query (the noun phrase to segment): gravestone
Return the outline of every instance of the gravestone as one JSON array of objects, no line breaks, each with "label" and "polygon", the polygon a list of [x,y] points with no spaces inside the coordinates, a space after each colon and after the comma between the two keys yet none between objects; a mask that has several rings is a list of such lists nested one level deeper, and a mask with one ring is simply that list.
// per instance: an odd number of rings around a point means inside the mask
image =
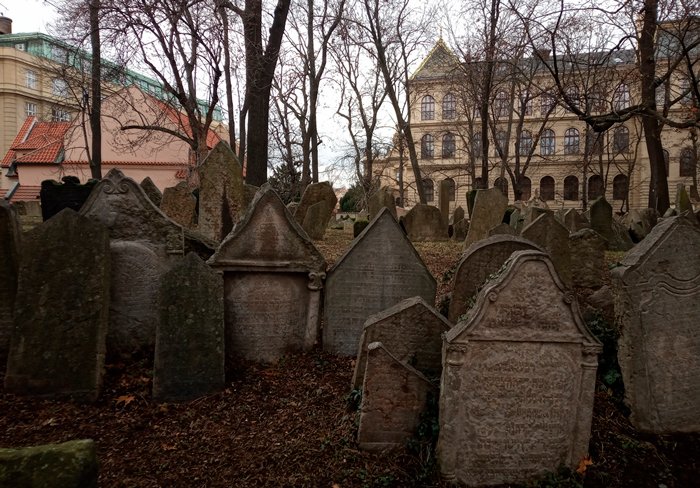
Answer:
[{"label": "gravestone", "polygon": [[42,211],[40,201],[36,200],[30,201],[21,201],[13,202],[12,204],[19,222],[21,231],[26,232],[32,229],[43,222]]},{"label": "gravestone", "polygon": [[241,165],[237,157],[226,142],[221,141],[214,147],[206,158],[197,169],[199,180],[198,227],[199,232],[210,239],[219,242],[229,233],[245,212],[243,190],[243,179]]},{"label": "gravestone", "polygon": [[65,209],[28,233],[23,241],[19,270],[19,280],[14,312],[15,324],[12,336],[5,380],[5,391],[22,395],[35,395],[56,398],[69,398],[80,401],[95,401],[99,395],[105,357],[105,345],[108,317],[110,267],[108,230],[101,224],[79,215],[70,209]]},{"label": "gravestone", "polygon": [[477,190],[469,230],[464,245],[465,249],[475,242],[488,237],[488,233],[490,229],[500,224],[508,204],[508,200],[498,188],[492,188],[487,190]]},{"label": "gravestone", "polygon": [[[590,220],[591,228],[597,232],[606,239],[607,245],[607,249],[613,251],[626,251],[632,248],[633,244],[625,229],[615,230],[612,213],[612,206],[606,200],[604,196],[601,196],[592,203],[590,207]],[[616,227],[622,227],[618,225]]]},{"label": "gravestone", "polygon": [[185,181],[179,183],[174,187],[165,188],[160,206],[160,210],[172,220],[185,228],[192,228],[195,226],[197,201]]},{"label": "gravestone", "polygon": [[567,209],[564,213],[562,217],[562,222],[564,226],[568,229],[570,233],[574,233],[587,228],[591,228],[591,226],[587,219],[576,209]]},{"label": "gravestone", "polygon": [[40,193],[41,203],[41,210],[43,221],[47,220],[58,213],[65,208],[69,208],[79,213],[82,206],[89,196],[96,183],[93,179],[82,185],[80,184],[80,180],[74,176],[64,176],[62,179],[63,183],[52,180],[42,180]]},{"label": "gravestone", "polygon": [[330,213],[328,207],[328,202],[322,200],[310,206],[307,210],[302,227],[312,240],[321,240],[324,238],[328,225],[332,211]]},{"label": "gravestone", "polygon": [[269,185],[264,185],[256,196],[244,218],[226,238],[209,261],[210,265],[224,274],[224,287],[226,362],[229,367],[239,358],[272,363],[291,350],[310,350],[316,342],[318,335],[322,282],[327,265],[323,257],[303,230],[291,216],[278,196]]},{"label": "gravestone", "polygon": [[297,223],[303,225],[306,214],[310,207],[315,204],[322,201],[326,202],[327,206],[326,226],[332,217],[332,213],[337,203],[337,197],[334,192],[331,183],[327,182],[314,183],[307,186],[294,213],[294,217]]},{"label": "gravestone", "polygon": [[554,217],[552,213],[545,213],[540,215],[537,219],[523,229],[521,236],[536,244],[548,253],[560,277],[567,285],[571,285],[571,251],[569,245],[569,231],[559,222]]},{"label": "gravestone", "polygon": [[536,477],[564,466],[575,469],[587,455],[592,416],[598,354],[603,348],[586,327],[580,315],[575,298],[559,278],[549,258],[539,251],[516,251],[508,261],[505,268],[484,287],[466,318],[444,335],[443,366],[440,397],[440,429],[437,454],[444,479],[474,486],[525,483]]},{"label": "gravestone", "polygon": [[222,277],[208,266],[194,253],[189,253],[186,257],[163,276],[161,285],[160,322],[157,330],[153,378],[153,397],[160,401],[186,401],[224,389],[224,325],[223,282]]},{"label": "gravestone", "polygon": [[414,242],[433,241],[440,241],[448,239],[447,220],[444,219],[439,209],[433,206],[421,204],[417,204],[404,216],[404,227],[410,240]]},{"label": "gravestone", "polygon": [[395,199],[390,191],[385,188],[381,188],[371,195],[368,200],[368,204],[369,220],[373,219],[381,210],[383,208],[387,208],[395,219],[397,217]]},{"label": "gravestone", "polygon": [[453,224],[465,218],[465,214],[464,209],[460,206],[459,206],[454,210],[452,220]]},{"label": "gravestone", "polygon": [[354,356],[357,352],[364,323],[370,315],[384,310],[407,298],[421,296],[429,305],[435,302],[436,283],[417,252],[387,208],[383,209],[353,242],[348,250],[330,270],[326,281],[325,302],[324,308],[326,320],[323,332],[323,346],[325,351],[346,356]]},{"label": "gravestone", "polygon": [[357,219],[353,224],[353,238],[357,238],[364,230],[369,224],[369,221],[361,219]]},{"label": "gravestone", "polygon": [[163,273],[184,254],[184,235],[183,228],[171,220],[154,205],[139,185],[116,169],[112,169],[97,185],[81,210],[81,214],[107,226],[110,234],[110,250],[112,266],[109,307],[109,327],[107,341],[108,354],[125,359],[143,351],[152,354],[159,317],[158,305],[160,280]]},{"label": "gravestone", "polygon": [[17,289],[20,243],[20,228],[14,210],[8,203],[0,198],[0,256],[3,256],[0,260],[0,370],[6,363],[12,330],[14,326],[13,315],[14,306]]},{"label": "gravestone", "polygon": [[680,183],[676,185],[677,187],[675,202],[675,208],[678,215],[682,214],[684,212],[689,211],[693,212],[693,207],[688,193],[684,184]]},{"label": "gravestone", "polygon": [[450,192],[451,189],[453,189],[454,182],[449,180],[441,180],[438,197],[438,207],[443,218],[444,222],[449,223],[450,210],[450,196],[454,196],[454,191]]},{"label": "gravestone", "polygon": [[499,271],[513,252],[521,250],[541,250],[537,245],[521,237],[504,235],[496,235],[480,241],[471,246],[465,251],[456,268],[452,282],[452,295],[447,319],[453,324],[458,322],[460,316],[466,313],[470,302],[474,299],[477,291],[489,276]]},{"label": "gravestone", "polygon": [[150,177],[146,177],[141,181],[140,185],[148,197],[151,201],[156,207],[160,207],[162,202],[162,193],[158,187],[155,184]]},{"label": "gravestone", "polygon": [[465,240],[469,229],[469,221],[463,218],[453,224],[453,230],[452,239],[462,242]]},{"label": "gravestone", "polygon": [[522,223],[521,231],[531,223],[535,221],[540,215],[548,213],[553,215],[553,211],[549,209],[548,205],[543,201],[538,198],[533,198],[521,207],[520,212]]},{"label": "gravestone", "polygon": [[616,292],[615,311],[621,332],[619,343],[618,357],[625,385],[625,399],[632,411],[630,419],[638,430],[660,434],[679,432],[700,432],[700,336],[698,332],[698,318],[700,314],[700,230],[696,222],[683,216],[661,220],[647,237],[623,257],[621,265],[611,271]]},{"label": "gravestone", "polygon": [[501,223],[489,230],[488,236],[499,235],[509,235],[514,236],[518,235],[514,228],[509,225],[505,223]]},{"label": "gravestone", "polygon": [[569,235],[572,281],[575,286],[589,288],[598,288],[603,285],[604,271],[606,266],[605,261],[605,252],[606,246],[605,239],[592,229],[583,229]]},{"label": "gravestone", "polygon": [[442,339],[441,334],[451,328],[451,324],[420,297],[412,297],[369,317],[365,323],[359,343],[358,354],[352,381],[352,389],[360,389],[364,377],[368,344],[380,341],[397,359],[414,367],[429,378],[440,376]]},{"label": "gravestone", "polygon": [[368,451],[381,451],[403,448],[413,436],[420,422],[422,413],[426,411],[429,394],[434,393],[435,389],[421,373],[406,363],[401,361],[379,342],[373,342],[368,346],[363,387],[363,392],[358,430],[358,444],[360,449]]},{"label": "gravestone", "polygon": [[647,236],[653,227],[657,224],[658,218],[657,210],[650,208],[645,209],[631,209],[625,216],[623,222],[633,242],[638,243]]}]

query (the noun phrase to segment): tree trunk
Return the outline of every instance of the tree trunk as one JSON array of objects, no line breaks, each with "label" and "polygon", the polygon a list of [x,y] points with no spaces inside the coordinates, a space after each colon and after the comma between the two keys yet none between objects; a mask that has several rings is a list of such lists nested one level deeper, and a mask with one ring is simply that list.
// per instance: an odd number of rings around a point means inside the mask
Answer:
[{"label": "tree trunk", "polygon": [[263,185],[267,180],[267,156],[268,140],[269,104],[270,90],[268,85],[267,91],[256,91],[251,94],[248,114],[247,163],[246,183],[257,186]]},{"label": "tree trunk", "polygon": [[224,6],[220,4],[219,9],[222,21],[224,49],[223,48],[224,58],[224,72],[226,91],[226,97],[228,117],[229,126],[228,130],[229,136],[229,143],[232,150],[235,154],[237,145],[236,140],[235,117],[233,109],[233,89],[231,79],[231,61],[229,45],[229,28],[228,15]]},{"label": "tree trunk", "polygon": [[89,7],[91,48],[92,52],[91,57],[91,89],[92,103],[90,115],[90,124],[92,136],[92,147],[90,163],[91,173],[92,178],[97,179],[102,179],[101,162],[102,157],[101,108],[101,45],[99,19],[100,7],[100,0],[91,0]]}]

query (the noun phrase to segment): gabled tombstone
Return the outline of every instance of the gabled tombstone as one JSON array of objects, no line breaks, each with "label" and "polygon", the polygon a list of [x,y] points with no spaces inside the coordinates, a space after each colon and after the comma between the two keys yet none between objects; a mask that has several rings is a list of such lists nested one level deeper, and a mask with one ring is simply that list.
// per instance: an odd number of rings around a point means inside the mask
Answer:
[{"label": "gabled tombstone", "polygon": [[365,323],[359,344],[358,354],[352,381],[352,389],[361,388],[365,372],[367,348],[371,342],[381,342],[398,360],[411,365],[427,377],[439,377],[441,369],[442,334],[451,328],[451,324],[421,297],[412,297],[369,317]]},{"label": "gabled tombstone", "polygon": [[346,356],[356,355],[364,323],[370,315],[384,310],[407,298],[419,296],[431,304],[435,302],[436,282],[411,243],[388,209],[383,209],[353,242],[348,250],[329,271],[326,283],[324,308],[326,321],[323,333],[323,346],[325,351]]},{"label": "gabled tombstone", "polygon": [[640,430],[660,434],[679,432],[700,432],[700,339],[698,333],[700,309],[700,228],[691,218],[680,216],[662,220],[638,245],[624,256],[620,265],[611,272],[616,291],[615,310],[621,330],[618,355],[625,386],[625,399],[630,407],[632,424]]},{"label": "gabled tombstone", "polygon": [[474,244],[467,249],[457,266],[452,282],[452,295],[447,319],[452,323],[457,323],[461,315],[465,314],[469,305],[473,300],[478,290],[491,274],[496,273],[504,264],[513,252],[521,250],[541,250],[537,245],[521,237],[504,235],[495,235]]},{"label": "gabled tombstone", "polygon": [[112,270],[111,279],[109,326],[107,342],[108,352],[121,358],[128,358],[143,351],[152,352],[155,342],[155,335],[159,317],[158,310],[160,279],[173,263],[184,254],[184,235],[183,228],[171,220],[156,207],[137,183],[117,169],[112,169],[96,186],[81,210],[81,214],[104,225],[109,229]]},{"label": "gabled tombstone", "polygon": [[449,239],[447,221],[443,217],[439,208],[433,206],[422,204],[416,204],[404,217],[403,224],[409,238],[412,242],[435,241],[441,241]]},{"label": "gabled tombstone", "polygon": [[504,214],[508,205],[508,200],[498,188],[492,188],[487,190],[477,190],[468,233],[464,245],[465,249],[475,242],[488,237],[489,230],[502,222]]},{"label": "gabled tombstone", "polygon": [[574,468],[587,456],[592,416],[598,354],[603,347],[585,326],[573,295],[569,293],[546,254],[536,251],[517,251],[508,261],[505,267],[479,293],[476,304],[465,319],[446,333],[443,345],[443,366],[440,397],[440,430],[437,452],[442,474],[446,479],[474,486],[524,483],[549,471],[556,471],[561,465]]},{"label": "gabled tombstone", "polygon": [[186,182],[183,181],[172,187],[165,188],[160,206],[161,211],[174,221],[185,228],[194,228],[195,226],[197,201]]},{"label": "gabled tombstone", "polygon": [[20,244],[20,238],[21,234],[18,221],[13,208],[4,200],[0,198],[0,256],[3,256],[0,260],[0,365],[5,365],[9,348],[12,331],[14,325],[13,318],[14,306],[17,290]]},{"label": "gabled tombstone", "polygon": [[429,395],[435,391],[435,387],[420,372],[398,358],[378,341],[368,345],[363,386],[363,392],[358,430],[358,446],[363,450],[376,452],[404,448],[408,440],[414,436],[420,422],[422,413],[426,411]]},{"label": "gabled tombstone", "polygon": [[162,193],[158,187],[155,184],[150,177],[146,177],[141,181],[140,185],[146,194],[152,202],[156,207],[160,207],[162,200]]},{"label": "gabled tombstone", "polygon": [[572,280],[571,275],[571,251],[569,245],[569,231],[560,222],[556,220],[551,212],[547,212],[542,214],[536,219],[522,230],[521,236],[533,242],[549,253],[551,259],[560,277],[567,285],[571,285]]},{"label": "gabled tombstone", "polygon": [[243,186],[242,168],[238,158],[226,142],[221,141],[214,147],[206,158],[197,169],[199,181],[198,225],[197,230],[206,237],[219,243],[233,228],[245,212]]},{"label": "gabled tombstone", "polygon": [[65,209],[28,233],[24,239],[20,263],[18,289],[15,304],[15,325],[12,336],[5,380],[5,391],[22,395],[34,395],[52,398],[69,398],[80,401],[95,401],[99,394],[103,372],[108,315],[110,269],[109,236],[107,228],[69,209]]},{"label": "gabled tombstone", "polygon": [[226,338],[226,356],[229,367],[239,358],[264,362],[274,362],[289,351],[308,351],[316,343],[318,335],[321,292],[327,264],[320,252],[287,210],[279,197],[269,185],[264,185],[256,196],[244,218],[226,238],[209,261],[211,266],[223,273]]}]

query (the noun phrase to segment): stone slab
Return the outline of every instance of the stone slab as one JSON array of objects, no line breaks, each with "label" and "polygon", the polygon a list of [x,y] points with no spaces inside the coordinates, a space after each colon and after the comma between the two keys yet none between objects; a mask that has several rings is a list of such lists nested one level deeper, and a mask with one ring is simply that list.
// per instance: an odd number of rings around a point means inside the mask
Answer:
[{"label": "stone slab", "polygon": [[471,218],[469,230],[464,243],[465,250],[472,244],[480,240],[488,237],[489,230],[501,223],[508,204],[508,200],[498,188],[493,188],[486,190],[477,190],[474,203],[474,208],[471,213]]}]

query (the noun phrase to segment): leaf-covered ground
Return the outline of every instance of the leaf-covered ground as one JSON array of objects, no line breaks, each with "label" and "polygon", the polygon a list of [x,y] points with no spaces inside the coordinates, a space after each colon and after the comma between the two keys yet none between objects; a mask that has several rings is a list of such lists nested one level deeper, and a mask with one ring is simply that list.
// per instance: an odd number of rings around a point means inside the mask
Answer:
[{"label": "leaf-covered ground", "polygon": [[[290,356],[271,367],[242,362],[232,376],[224,392],[181,404],[159,404],[150,399],[151,381],[149,359],[136,364],[111,364],[107,368],[103,392],[97,404],[85,405],[15,397],[0,390],[0,447],[16,447],[92,437],[97,443],[100,462],[100,487],[364,487],[381,486],[404,487],[442,487],[428,437],[413,443],[402,453],[378,455],[358,451],[355,439],[356,415],[349,389],[353,366],[352,359],[330,356],[318,351]],[[566,472],[551,475],[540,482],[540,486],[639,487],[666,488],[700,486],[700,436],[651,436],[635,432],[625,416],[619,389],[598,384],[590,449],[592,464],[586,466],[585,477]],[[423,243],[416,246],[439,283],[439,295],[444,295],[449,287],[450,271],[462,253],[460,243]],[[318,244],[331,265],[341,256],[351,239],[340,231],[329,231],[328,239]],[[596,332],[614,346],[614,334],[602,316],[596,325]]]}]

